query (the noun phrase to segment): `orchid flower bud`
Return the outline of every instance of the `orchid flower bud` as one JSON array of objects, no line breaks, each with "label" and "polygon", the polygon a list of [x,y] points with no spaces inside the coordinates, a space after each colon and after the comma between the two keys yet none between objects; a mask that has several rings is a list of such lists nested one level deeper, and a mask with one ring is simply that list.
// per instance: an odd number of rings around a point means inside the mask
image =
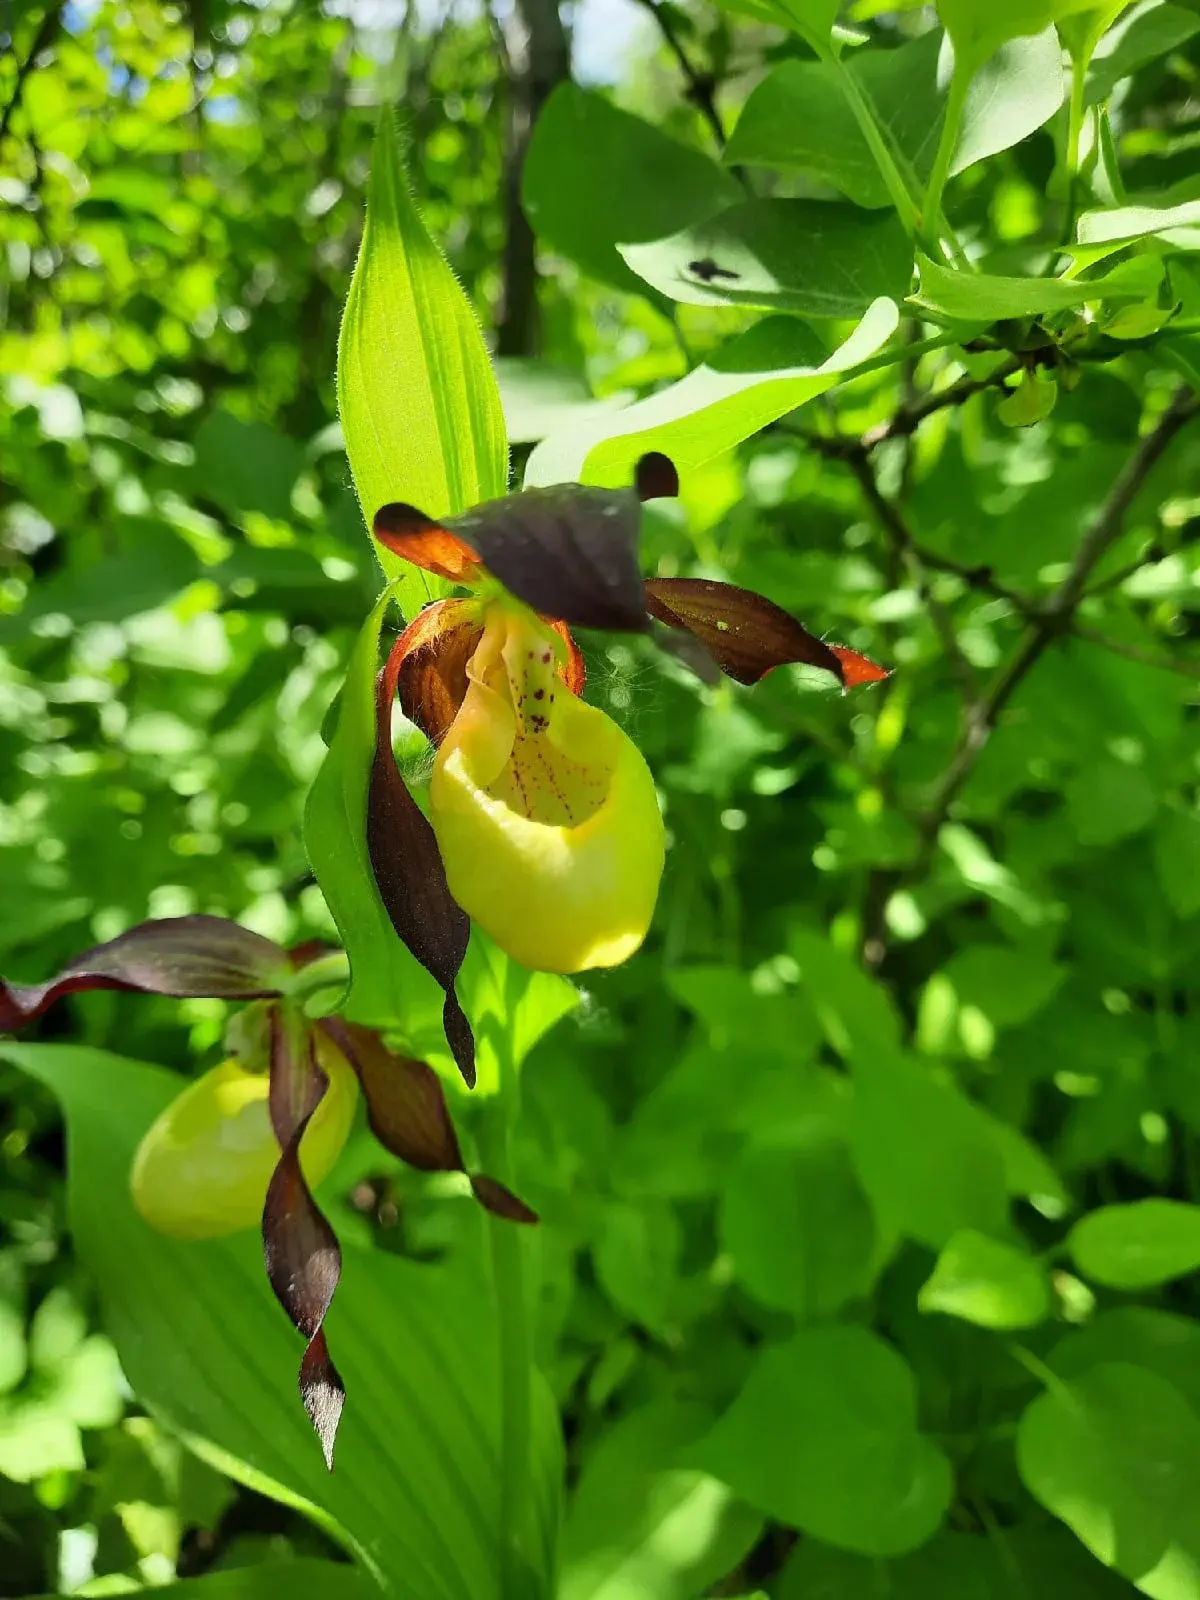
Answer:
[{"label": "orchid flower bud", "polygon": [[[142,1217],[159,1232],[179,1238],[196,1239],[217,1237],[260,1224],[268,1185],[281,1154],[268,1109],[269,1078],[266,1073],[248,1072],[232,1057],[195,1080],[167,1106],[142,1139],[131,1170],[130,1184],[134,1205]],[[345,1143],[354,1118],[358,1081],[344,1057],[324,1036],[316,1036],[317,1061],[329,1082],[300,1143],[300,1164],[310,1187],[327,1174]]]}]

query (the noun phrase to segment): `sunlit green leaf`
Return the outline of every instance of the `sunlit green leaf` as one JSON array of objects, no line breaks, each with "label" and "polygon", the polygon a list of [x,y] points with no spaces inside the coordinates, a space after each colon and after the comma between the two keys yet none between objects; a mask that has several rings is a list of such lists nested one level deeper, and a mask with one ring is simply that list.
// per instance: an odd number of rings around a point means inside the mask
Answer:
[{"label": "sunlit green leaf", "polygon": [[813,335],[803,324],[783,316],[766,318],[678,382],[631,406],[611,421],[565,429],[545,440],[531,455],[525,478],[529,485],[579,480],[617,487],[629,483],[636,460],[651,449],[667,453],[682,473],[720,454],[777,418],[833,387],[844,373],[876,354],[898,326],[898,312],[893,300],[877,300],[848,339],[825,359]]},{"label": "sunlit green leaf", "polygon": [[[406,501],[434,517],[452,514],[505,492],[507,471],[506,439],[500,398],[476,316],[417,213],[405,176],[395,121],[384,114],[376,139],[363,239],[342,323],[338,349],[338,405],[357,494],[368,526],[383,503]],[[406,615],[437,592],[437,580],[382,551],[379,557],[390,577],[403,577],[395,596]]]},{"label": "sunlit green leaf", "polygon": [[990,1329],[1013,1329],[1034,1326],[1048,1317],[1051,1305],[1049,1286],[1044,1270],[1023,1250],[969,1229],[953,1235],[940,1252],[934,1271],[919,1292],[918,1303],[923,1311],[941,1312]]},{"label": "sunlit green leaf", "polygon": [[[76,1245],[102,1290],[105,1319],[135,1394],[203,1456],[255,1489],[304,1510],[348,1547],[392,1594],[418,1600],[499,1599],[498,1376],[490,1281],[482,1249],[482,1214],[467,1206],[450,1265],[424,1266],[385,1255],[348,1250],[327,1331],[350,1396],[339,1432],[336,1471],[327,1473],[294,1386],[300,1345],[266,1283],[259,1240],[249,1232],[218,1241],[181,1244],[152,1232],[133,1209],[128,1190],[129,1164],[139,1138],[180,1084],[176,1075],[86,1047],[3,1044],[3,1055],[51,1087],[65,1105],[70,1137],[70,1201]],[[538,1393],[534,1433],[539,1458],[554,1459],[557,1433]],[[556,1513],[553,1502],[540,1499],[521,1508],[542,1549]],[[531,1570],[531,1595],[544,1595]]]},{"label": "sunlit green leaf", "polygon": [[848,206],[800,200],[755,200],[737,205],[698,225],[652,243],[621,247],[621,255],[634,270],[671,299],[693,304],[728,304],[798,312],[817,317],[859,317],[878,297],[902,298],[908,289],[912,270],[911,246],[895,218],[876,219]]},{"label": "sunlit green leaf", "polygon": [[860,1327],[829,1327],[804,1330],[787,1343],[767,1349],[758,1359],[742,1392],[707,1437],[699,1441],[687,1457],[725,1482],[746,1501],[778,1520],[837,1546],[874,1555],[895,1554],[921,1545],[939,1527],[951,1494],[951,1469],[942,1453],[916,1430],[915,1386],[910,1370],[890,1346]]}]

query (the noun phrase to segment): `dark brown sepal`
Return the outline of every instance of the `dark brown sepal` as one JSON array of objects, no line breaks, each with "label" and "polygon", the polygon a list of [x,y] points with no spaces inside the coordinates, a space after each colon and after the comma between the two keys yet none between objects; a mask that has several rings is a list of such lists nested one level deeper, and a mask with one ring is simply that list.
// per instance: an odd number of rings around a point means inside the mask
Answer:
[{"label": "dark brown sepal", "polygon": [[299,1148],[305,1131],[329,1084],[317,1062],[313,1037],[299,1017],[276,1007],[272,1015],[269,1109],[281,1155],[268,1187],[262,1223],[265,1264],[272,1289],[295,1327],[308,1340],[299,1372],[300,1395],[320,1440],[327,1467],[332,1470],[335,1437],[345,1399],[345,1388],[329,1354],[322,1326],[340,1278],[341,1254],[335,1234],[314,1200],[300,1165]]},{"label": "dark brown sepal", "polygon": [[374,1032],[338,1018],[326,1018],[319,1024],[350,1063],[357,1076],[366,1102],[369,1126],[381,1145],[408,1165],[425,1172],[460,1172],[468,1176],[475,1197],[487,1210],[510,1221],[533,1225],[539,1220],[535,1212],[497,1180],[467,1170],[439,1076],[426,1063],[391,1052]]},{"label": "dark brown sepal", "polygon": [[398,769],[391,743],[391,710],[401,663],[394,650],[376,683],[376,745],[369,779],[366,831],[369,858],[380,897],[398,936],[444,991],[443,1023],[449,1047],[468,1087],[475,1083],[474,1039],[453,987],[469,941],[469,919],[451,896],[435,833],[410,793]]},{"label": "dark brown sepal", "polygon": [[144,921],[112,940],[84,952],[53,979],[39,985],[9,985],[0,979],[0,1030],[13,1030],[35,1019],[61,996],[85,990],[121,990],[184,998],[211,997],[249,1000],[278,994],[289,964],[285,953],[272,942],[222,917],[199,915]]},{"label": "dark brown sepal", "polygon": [[671,459],[661,452],[650,452],[640,457],[635,470],[635,487],[639,500],[643,502],[658,498],[674,498],[678,496],[680,488],[677,470]]},{"label": "dark brown sepal", "polygon": [[541,614],[577,626],[626,631],[643,631],[646,627],[638,556],[640,505],[635,489],[615,490],[570,484],[526,490],[483,504],[447,521],[447,526],[474,549],[490,573],[514,595]]},{"label": "dark brown sepal", "polygon": [[712,579],[649,579],[645,585],[645,605],[649,615],[671,627],[686,630],[700,640],[725,674],[748,686],[758,682],[773,668],[790,663],[803,663],[829,671],[844,685],[845,677],[842,662],[831,648],[805,630],[790,614],[762,595]]},{"label": "dark brown sepal", "polygon": [[540,1220],[537,1214],[506,1187],[494,1179],[482,1174],[469,1175],[472,1190],[479,1203],[491,1213],[506,1220],[528,1225],[537,1225]]},{"label": "dark brown sepal", "polygon": [[358,1078],[366,1105],[369,1124],[380,1145],[409,1165],[425,1172],[463,1170],[461,1150],[439,1077],[425,1062],[390,1052],[374,1032],[338,1018],[327,1018],[320,1024],[349,1061]]}]

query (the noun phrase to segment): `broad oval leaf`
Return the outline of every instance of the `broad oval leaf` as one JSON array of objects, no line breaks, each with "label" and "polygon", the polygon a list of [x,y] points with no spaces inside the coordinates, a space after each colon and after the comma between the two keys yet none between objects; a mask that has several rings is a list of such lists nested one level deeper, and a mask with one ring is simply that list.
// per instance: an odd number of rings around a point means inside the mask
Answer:
[{"label": "broad oval leaf", "polygon": [[659,1600],[689,1600],[726,1575],[754,1544],[762,1529],[762,1517],[737,1500],[725,1485],[697,1470],[675,1465],[679,1451],[703,1432],[711,1419],[702,1406],[666,1400],[647,1405],[620,1419],[590,1451],[572,1501],[564,1533],[563,1576],[557,1600],[625,1600],[644,1595]]},{"label": "broad oval leaf", "polygon": [[1114,1289],[1135,1290],[1150,1288],[1184,1276],[1200,1268],[1200,1206],[1163,1198],[1151,1198],[1139,1201],[1102,1207],[1079,1220],[1072,1229],[1067,1242],[1076,1266],[1084,1276]]},{"label": "broad oval leaf", "polygon": [[1036,1326],[1048,1316],[1051,1308],[1049,1285],[1044,1269],[1032,1256],[1014,1246],[972,1230],[962,1230],[945,1243],[931,1276],[919,1291],[918,1306],[925,1312],[941,1312],[991,1329],[1015,1329]]},{"label": "broad oval leaf", "polygon": [[794,199],[764,199],[744,202],[670,237],[642,245],[620,244],[621,255],[635,271],[672,300],[693,304],[740,305],[795,312],[818,317],[859,317],[878,297],[902,298],[910,286],[913,250],[902,227],[893,216],[870,216],[855,208],[831,202]]},{"label": "broad oval leaf", "polygon": [[1017,1437],[1017,1465],[1026,1487],[1049,1510],[1065,1522],[1100,1561],[1122,1573],[1154,1600],[1195,1600],[1200,1593],[1200,1529],[1195,1512],[1200,1500],[1200,1421],[1172,1385],[1154,1373],[1128,1363],[1101,1363],[1068,1383],[1057,1383],[1031,1404],[1022,1417]]},{"label": "broad oval leaf", "polygon": [[522,199],[529,221],[538,236],[593,277],[629,292],[646,294],[646,285],[622,261],[616,246],[659,239],[708,216],[741,197],[738,185],[712,158],[673,139],[644,120],[614,106],[602,96],[566,82],[555,89],[540,112],[523,168]]},{"label": "broad oval leaf", "polygon": [[[837,80],[822,63],[790,60],[780,64],[754,90],[741,113],[724,155],[727,162],[807,171],[836,188],[861,207],[885,208],[893,202],[876,160]],[[845,66],[871,107],[898,165],[915,188],[927,183],[934,161],[953,56],[947,41],[934,30],[895,49],[867,48],[850,55]],[[1046,123],[1062,103],[1065,91],[1061,48],[1054,29],[1006,43],[969,84],[951,171],[952,175],[1023,140]]]},{"label": "broad oval leaf", "polygon": [[1007,41],[1040,33],[1059,20],[1074,13],[1101,9],[1096,0],[1009,0],[1003,5],[988,4],[985,0],[938,0],[938,13],[954,45],[960,70],[972,75]]},{"label": "broad oval leaf", "polygon": [[924,1543],[940,1525],[951,1498],[951,1470],[943,1453],[916,1429],[916,1385],[911,1370],[895,1350],[862,1327],[834,1326],[805,1329],[786,1343],[765,1350],[732,1407],[686,1458],[726,1483],[753,1506],[780,1521],[839,1547],[879,1556],[903,1553]]}]

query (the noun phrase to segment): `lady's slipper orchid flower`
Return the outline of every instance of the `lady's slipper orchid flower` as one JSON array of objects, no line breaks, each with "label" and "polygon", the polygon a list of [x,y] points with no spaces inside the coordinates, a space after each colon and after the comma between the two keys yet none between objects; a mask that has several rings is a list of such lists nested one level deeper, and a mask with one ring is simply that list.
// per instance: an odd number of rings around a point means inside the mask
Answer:
[{"label": "lady's slipper orchid flower", "polygon": [[331,1016],[311,1022],[297,996],[313,986],[312,951],[287,952],[262,937],[221,918],[199,915],[143,923],[78,957],[50,982],[29,987],[0,982],[0,1030],[9,1031],[33,1021],[61,996],[88,989],[116,989],[184,998],[207,997],[258,1002],[236,1016],[227,1041],[233,1056],[185,1087],[144,1135],[129,1178],[134,1205],[146,1222],[165,1234],[188,1239],[217,1237],[260,1222],[268,1277],[276,1296],[307,1342],[300,1370],[300,1393],[331,1466],[334,1438],[346,1395],[321,1329],[341,1273],[341,1253],[333,1232],[310,1188],[328,1172],[347,1139],[361,1088],[371,1129],[385,1149],[420,1170],[463,1172],[484,1208],[512,1221],[535,1222],[537,1217],[500,1182],[466,1169],[440,1081],[427,1064],[395,1055],[370,1031]]},{"label": "lady's slipper orchid flower", "polygon": [[[248,1070],[235,1055],[200,1076],[166,1107],[140,1142],[129,1179],[135,1209],[159,1232],[183,1239],[219,1237],[261,1223],[270,1181],[280,1156],[269,1110],[270,1078],[266,1072]],[[325,1036],[315,1037],[316,1063],[328,1085],[301,1139],[298,1153],[303,1177],[311,1190],[328,1173],[345,1143],[353,1121],[357,1095],[355,1076],[345,1057]]]},{"label": "lady's slipper orchid flower", "polygon": [[[886,672],[848,648],[825,645],[769,599],[728,584],[699,579],[642,579],[636,560],[641,500],[678,493],[676,470],[662,454],[640,460],[634,489],[612,491],[573,484],[516,493],[437,523],[409,504],[387,504],[374,515],[374,536],[394,554],[470,592],[427,605],[396,640],[378,680],[376,745],[368,805],[367,840],[376,882],[396,932],[444,989],[446,1037],[468,1084],[474,1081],[473,1041],[453,990],[473,920],[511,957],[530,968],[567,973],[623,962],[641,944],[649,925],[664,864],[664,832],[651,775],[637,748],[606,714],[581,700],[585,670],[570,627],[645,632],[653,619],[694,636],[721,672],[752,685],[774,667],[798,661],[829,670],[844,687],[882,679]],[[391,749],[391,706],[398,691],[403,712],[437,747],[425,820],[398,773]]]}]

